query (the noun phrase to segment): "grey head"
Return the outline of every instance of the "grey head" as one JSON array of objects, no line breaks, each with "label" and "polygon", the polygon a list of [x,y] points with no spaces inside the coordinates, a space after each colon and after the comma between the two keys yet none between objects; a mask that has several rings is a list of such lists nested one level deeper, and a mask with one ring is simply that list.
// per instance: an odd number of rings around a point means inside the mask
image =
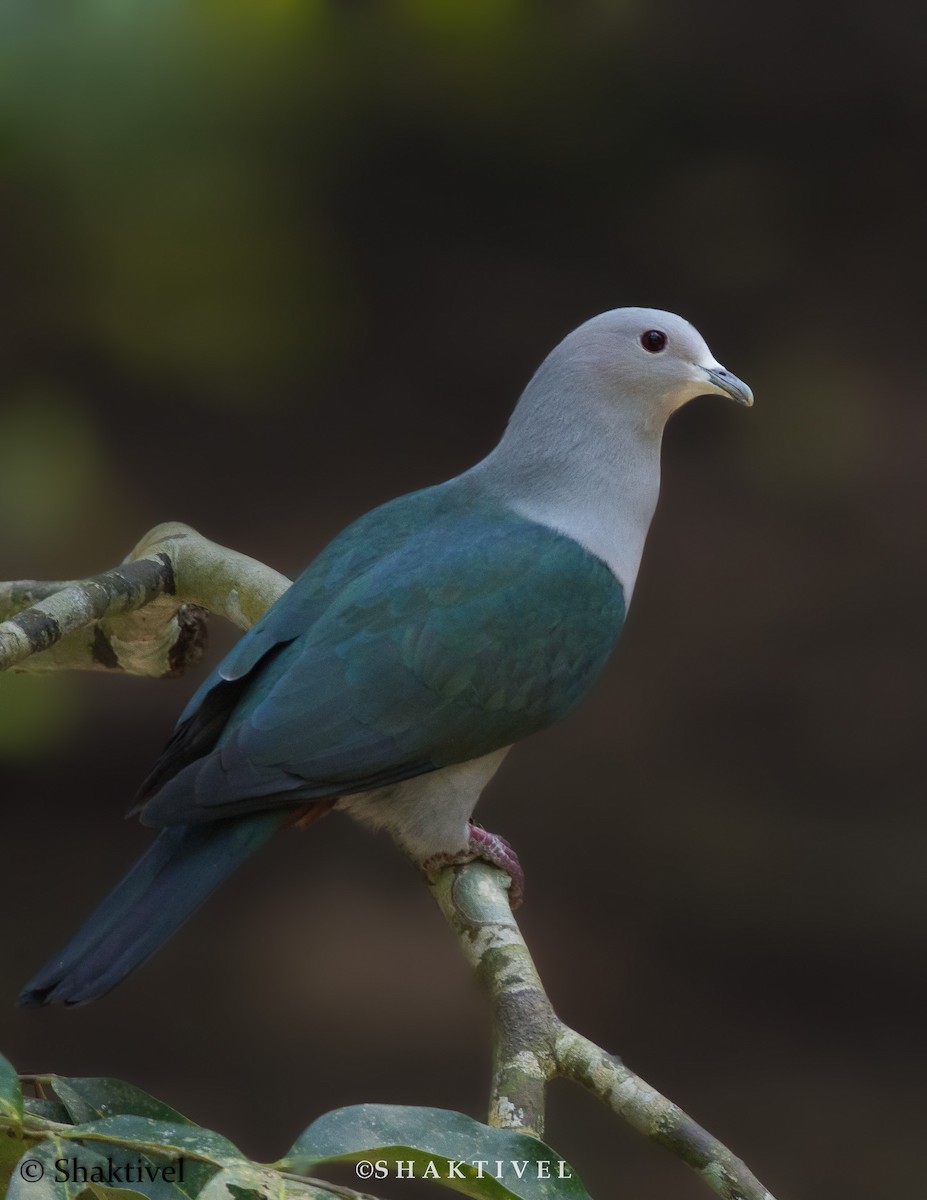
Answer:
[{"label": "grey head", "polygon": [[682,317],[658,309],[635,307],[612,310],[590,319],[564,338],[548,355],[526,387],[495,450],[465,476],[522,515],[572,536],[611,567],[630,598],[647,531],[659,494],[661,440],[666,422],[673,412],[699,395],[720,394],[749,407],[754,402],[750,388],[717,361],[699,332]]},{"label": "grey head", "polygon": [[750,407],[754,399],[749,387],[715,360],[703,337],[689,322],[672,313],[651,308],[631,307],[612,310],[590,319],[567,336],[547,357],[529,386],[529,390],[573,392],[578,388],[618,407],[655,431],[661,430],[670,414],[690,400],[704,394],[719,393]]}]

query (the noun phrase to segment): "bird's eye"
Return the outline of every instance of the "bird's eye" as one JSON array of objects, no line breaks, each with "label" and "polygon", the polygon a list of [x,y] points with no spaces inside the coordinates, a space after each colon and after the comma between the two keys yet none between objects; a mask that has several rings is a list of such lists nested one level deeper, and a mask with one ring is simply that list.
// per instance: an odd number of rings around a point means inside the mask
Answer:
[{"label": "bird's eye", "polygon": [[643,348],[650,353],[660,353],[666,346],[667,342],[667,338],[666,334],[658,330],[648,330],[641,335],[640,342]]}]

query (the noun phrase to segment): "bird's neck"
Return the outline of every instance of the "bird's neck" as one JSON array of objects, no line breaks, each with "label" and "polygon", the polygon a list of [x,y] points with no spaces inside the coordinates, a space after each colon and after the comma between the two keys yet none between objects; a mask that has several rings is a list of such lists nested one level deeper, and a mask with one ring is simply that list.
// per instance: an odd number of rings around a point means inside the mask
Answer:
[{"label": "bird's neck", "polygon": [[659,497],[662,420],[658,426],[638,419],[635,412],[618,409],[610,395],[597,395],[587,387],[573,395],[561,388],[537,388],[537,376],[519,402],[504,436],[496,448],[464,477],[522,516],[566,534],[607,564],[622,585],[628,602],[633,591],[648,529]]}]

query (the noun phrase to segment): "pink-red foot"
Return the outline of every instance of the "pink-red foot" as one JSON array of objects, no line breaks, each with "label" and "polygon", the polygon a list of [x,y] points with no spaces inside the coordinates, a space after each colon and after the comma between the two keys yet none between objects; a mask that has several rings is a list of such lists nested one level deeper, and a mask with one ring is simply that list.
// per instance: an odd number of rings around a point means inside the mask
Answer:
[{"label": "pink-red foot", "polygon": [[516,853],[506,839],[494,834],[471,822],[469,826],[469,847],[458,854],[436,855],[422,865],[427,872],[451,865],[462,865],[478,860],[484,861],[503,870],[510,877],[509,902],[512,909],[517,908],[522,902],[524,894],[524,873]]}]

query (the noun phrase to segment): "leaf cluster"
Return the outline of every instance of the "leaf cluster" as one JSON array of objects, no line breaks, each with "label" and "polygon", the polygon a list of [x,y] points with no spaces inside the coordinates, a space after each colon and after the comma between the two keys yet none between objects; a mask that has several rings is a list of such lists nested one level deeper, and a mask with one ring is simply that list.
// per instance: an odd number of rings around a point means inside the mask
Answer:
[{"label": "leaf cluster", "polygon": [[[402,1163],[407,1177],[425,1178],[479,1200],[590,1200],[584,1188],[568,1167],[559,1177],[538,1178],[537,1164],[560,1161],[554,1151],[539,1140],[515,1131],[488,1127],[464,1115],[435,1108],[366,1104],[334,1110],[313,1121],[281,1159],[271,1164],[255,1163],[223,1136],[195,1124],[173,1108],[132,1085],[109,1078],[70,1078],[52,1075],[18,1077],[12,1065],[0,1055],[0,1188],[8,1200],[131,1200],[324,1200],[334,1197],[373,1198],[315,1177],[316,1169],[331,1162],[377,1164],[380,1178],[394,1177]],[[505,1172],[497,1172],[496,1163],[505,1164]]]}]

